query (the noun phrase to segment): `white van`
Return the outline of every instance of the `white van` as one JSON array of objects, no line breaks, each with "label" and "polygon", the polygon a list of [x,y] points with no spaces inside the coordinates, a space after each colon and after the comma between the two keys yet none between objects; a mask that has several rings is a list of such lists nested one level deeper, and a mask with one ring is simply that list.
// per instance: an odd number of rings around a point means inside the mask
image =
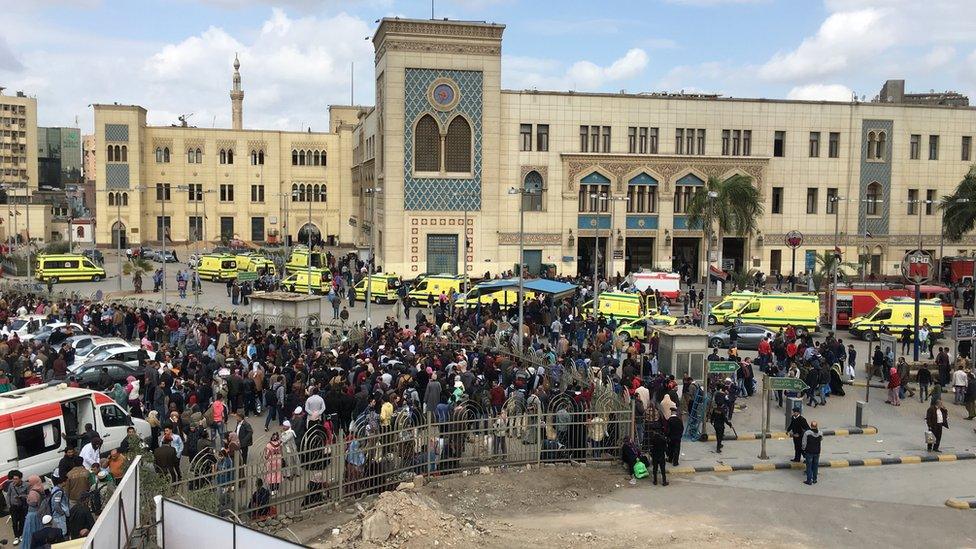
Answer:
[{"label": "white van", "polygon": [[126,436],[128,427],[133,426],[142,440],[148,440],[151,435],[150,425],[142,419],[134,418],[104,393],[80,388],[72,388],[63,383],[34,386],[0,394],[0,460],[5,461],[7,469],[19,469],[27,476],[49,474],[56,468],[70,439],[83,433],[86,424],[92,424],[103,440],[102,454],[119,447]]}]

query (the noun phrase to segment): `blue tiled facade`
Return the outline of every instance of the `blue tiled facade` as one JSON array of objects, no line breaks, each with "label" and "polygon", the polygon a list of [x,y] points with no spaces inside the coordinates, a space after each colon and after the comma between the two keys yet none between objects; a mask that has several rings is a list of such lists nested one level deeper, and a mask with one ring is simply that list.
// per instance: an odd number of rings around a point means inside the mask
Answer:
[{"label": "blue tiled facade", "polygon": [[653,177],[646,173],[643,172],[630,179],[628,183],[634,185],[658,185],[658,181]]},{"label": "blue tiled facade", "polygon": [[701,226],[692,226],[688,220],[688,216],[684,215],[675,215],[673,219],[673,228],[681,230],[701,230]]},{"label": "blue tiled facade", "polygon": [[[869,232],[875,235],[882,235],[889,234],[889,223],[892,167],[891,160],[894,139],[892,120],[875,120],[867,119],[862,121],[862,131],[860,152],[860,169],[858,221],[858,234]],[[884,131],[886,135],[885,148],[882,159],[868,159],[868,134],[872,131]],[[877,216],[867,217],[867,210],[868,204],[863,200],[867,198],[867,186],[876,181],[881,187],[881,201],[877,206]]]},{"label": "blue tiled facade", "polygon": [[656,230],[658,227],[658,217],[655,215],[628,215],[626,219],[626,228],[630,230]]},{"label": "blue tiled facade", "polygon": [[609,215],[578,215],[578,229],[585,230],[591,230],[595,229],[604,230],[609,230],[611,227],[611,219]]},{"label": "blue tiled facade", "polygon": [[[483,135],[483,73],[478,71],[421,69],[406,68],[405,75],[404,149],[404,209],[416,211],[444,211],[481,210],[482,151]],[[413,149],[413,124],[424,114],[433,115],[444,128],[456,114],[464,114],[471,124],[473,152],[471,178],[414,178],[412,171]],[[443,112],[432,107],[428,94],[431,84],[438,78],[447,78],[456,84],[460,97],[456,105],[449,111]]]},{"label": "blue tiled facade", "polygon": [[130,182],[129,165],[126,163],[110,163],[106,165],[106,188],[113,189],[128,189]]},{"label": "blue tiled facade", "polygon": [[676,186],[699,186],[704,185],[704,181],[700,178],[693,174],[687,174],[676,181]]},{"label": "blue tiled facade", "polygon": [[127,124],[105,124],[105,141],[129,142],[129,129]]}]

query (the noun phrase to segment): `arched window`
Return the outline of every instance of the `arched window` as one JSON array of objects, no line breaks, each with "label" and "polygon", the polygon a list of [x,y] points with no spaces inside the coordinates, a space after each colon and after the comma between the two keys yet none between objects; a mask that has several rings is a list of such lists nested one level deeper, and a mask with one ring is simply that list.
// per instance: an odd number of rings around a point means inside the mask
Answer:
[{"label": "arched window", "polygon": [[232,149],[228,149],[227,152],[227,164],[233,164],[234,162],[234,153]]},{"label": "arched window", "polygon": [[465,118],[457,116],[450,123],[445,141],[445,158],[444,163],[446,172],[471,172],[471,131],[470,126]]},{"label": "arched window", "polygon": [[122,162],[127,162],[127,146],[123,145],[122,147],[121,145],[121,157],[120,157]]},{"label": "arched window", "polygon": [[163,162],[165,163],[169,163],[170,161],[170,151],[168,147],[163,148]]},{"label": "arched window", "polygon": [[292,192],[291,197],[293,202],[297,201],[298,193],[298,188],[297,184],[293,184],[292,187]]},{"label": "arched window", "polygon": [[302,166],[306,165],[305,162],[305,151],[303,150],[299,152],[298,161],[298,165]]},{"label": "arched window", "polygon": [[434,118],[429,114],[423,116],[417,123],[414,133],[414,170],[421,172],[435,172],[440,171],[441,155],[441,139],[439,127]]},{"label": "arched window", "polygon": [[195,151],[196,163],[198,164],[202,163],[202,152],[200,148],[196,148]]},{"label": "arched window", "polygon": [[314,185],[311,192],[311,201],[316,202],[320,201],[319,200],[319,185]]},{"label": "arched window", "polygon": [[292,165],[294,166],[298,165],[298,151],[294,149],[292,151]]},{"label": "arched window", "polygon": [[158,147],[155,150],[155,155],[156,163],[162,163],[163,161],[163,153],[162,148]]},{"label": "arched window", "polygon": [[884,159],[885,154],[886,134],[885,132],[879,132],[877,138],[876,145],[876,149],[874,157],[876,159]]},{"label": "arched window", "polygon": [[108,193],[108,205],[111,206],[115,206],[115,193]]},{"label": "arched window", "polygon": [[312,151],[306,151],[306,165],[312,166]]},{"label": "arched window", "polygon": [[881,200],[882,191],[881,186],[878,182],[873,182],[868,185],[865,198],[866,202],[866,215],[873,216],[878,215],[879,207]]},{"label": "arched window", "polygon": [[187,152],[187,163],[191,164],[196,162],[195,161],[195,156],[194,151],[191,147]]},{"label": "arched window", "polygon": [[317,166],[319,165],[319,160],[320,160],[319,156],[319,152],[317,150],[313,152],[313,161],[312,165]]},{"label": "arched window", "polygon": [[542,211],[543,195],[543,180],[540,174],[535,171],[530,171],[526,176],[523,182],[523,187],[526,193],[522,195],[522,206],[524,211]]},{"label": "arched window", "polygon": [[327,185],[323,184],[320,189],[320,201],[323,202],[327,202]]},{"label": "arched window", "polygon": [[225,149],[221,149],[219,153],[219,160],[220,164],[226,164],[227,162],[227,152]]},{"label": "arched window", "polygon": [[306,186],[305,184],[301,184],[299,188],[299,201],[301,202],[305,202],[309,199],[308,198],[306,191]]},{"label": "arched window", "polygon": [[114,161],[114,151],[113,146],[109,145],[106,149],[107,159],[108,162]]},{"label": "arched window", "polygon": [[876,133],[872,131],[868,133],[867,153],[867,157],[869,160],[875,158],[876,144]]},{"label": "arched window", "polygon": [[327,155],[326,151],[322,150],[320,154],[320,158],[321,166],[326,166],[327,164]]},{"label": "arched window", "polygon": [[251,165],[257,165],[257,151],[252,149],[250,152],[251,160]]}]

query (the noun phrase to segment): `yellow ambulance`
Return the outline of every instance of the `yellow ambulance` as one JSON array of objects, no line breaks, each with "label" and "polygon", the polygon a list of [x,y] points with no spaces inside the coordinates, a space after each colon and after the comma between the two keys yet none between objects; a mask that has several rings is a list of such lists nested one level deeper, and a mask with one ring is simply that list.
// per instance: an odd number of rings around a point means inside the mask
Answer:
[{"label": "yellow ambulance", "polygon": [[105,278],[105,269],[96,265],[88,258],[79,254],[54,254],[48,255],[42,254],[37,256],[36,261],[35,277],[38,281],[55,283],[73,281],[89,281],[98,282]]},{"label": "yellow ambulance", "polygon": [[[905,327],[914,330],[915,316],[915,303],[912,297],[894,297],[877,304],[874,309],[863,316],[852,318],[849,330],[852,336],[861,338],[868,341],[876,340],[883,327],[892,334],[897,336]],[[944,313],[941,301],[937,299],[919,301],[919,327],[928,321],[930,331],[938,338],[943,334]]]}]

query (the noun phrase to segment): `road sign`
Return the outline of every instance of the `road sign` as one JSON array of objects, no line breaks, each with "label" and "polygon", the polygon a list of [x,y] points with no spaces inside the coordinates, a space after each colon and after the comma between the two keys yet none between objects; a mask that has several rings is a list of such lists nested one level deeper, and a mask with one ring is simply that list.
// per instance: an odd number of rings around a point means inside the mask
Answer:
[{"label": "road sign", "polygon": [[769,389],[775,391],[782,390],[798,392],[805,391],[808,387],[801,379],[786,377],[768,377],[769,385]]},{"label": "road sign", "polygon": [[976,319],[966,319],[955,317],[953,318],[952,327],[955,341],[976,340]]},{"label": "road sign", "polygon": [[738,368],[738,363],[731,361],[708,361],[708,373],[734,373]]},{"label": "road sign", "polygon": [[923,250],[915,250],[906,254],[902,262],[901,268],[903,276],[910,282],[914,284],[923,284],[931,280],[931,256]]},{"label": "road sign", "polygon": [[239,272],[237,279],[239,282],[254,281],[258,279],[258,272],[243,271],[245,272]]},{"label": "road sign", "polygon": [[799,231],[793,230],[785,234],[785,243],[791,248],[795,249],[801,246],[803,241],[803,235]]}]

